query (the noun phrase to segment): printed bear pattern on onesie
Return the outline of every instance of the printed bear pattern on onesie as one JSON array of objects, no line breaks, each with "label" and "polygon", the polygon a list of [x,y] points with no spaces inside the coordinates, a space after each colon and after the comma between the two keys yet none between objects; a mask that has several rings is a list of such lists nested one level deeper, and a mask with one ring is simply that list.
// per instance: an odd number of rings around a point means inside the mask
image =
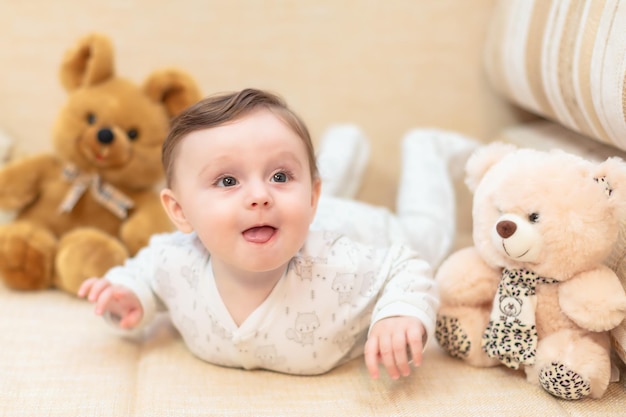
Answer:
[{"label": "printed bear pattern on onesie", "polygon": [[311,232],[306,244],[291,261],[284,275],[264,302],[239,326],[234,323],[219,295],[212,273],[210,256],[195,234],[174,233],[154,236],[149,246],[123,266],[112,269],[105,277],[112,282],[129,287],[137,294],[144,308],[144,317],[140,326],[146,326],[158,311],[166,311],[192,353],[208,362],[224,366],[248,369],[260,368],[293,374],[311,375],[323,373],[363,353],[364,345],[370,325],[375,320],[398,315],[412,315],[421,320],[430,336],[433,330],[438,304],[437,293],[429,265],[406,246],[397,245],[386,249],[367,246],[331,232]]}]

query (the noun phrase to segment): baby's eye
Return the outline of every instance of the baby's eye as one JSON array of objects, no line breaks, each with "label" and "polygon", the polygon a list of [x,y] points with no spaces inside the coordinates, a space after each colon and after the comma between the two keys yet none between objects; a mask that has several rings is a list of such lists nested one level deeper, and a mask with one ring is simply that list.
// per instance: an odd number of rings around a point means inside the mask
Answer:
[{"label": "baby's eye", "polygon": [[219,187],[231,187],[237,185],[237,181],[234,177],[228,176],[227,176],[219,179],[218,178],[217,185]]},{"label": "baby's eye", "polygon": [[277,172],[279,173],[275,173],[272,177],[272,181],[275,182],[287,182],[288,180],[288,175],[284,172]]}]

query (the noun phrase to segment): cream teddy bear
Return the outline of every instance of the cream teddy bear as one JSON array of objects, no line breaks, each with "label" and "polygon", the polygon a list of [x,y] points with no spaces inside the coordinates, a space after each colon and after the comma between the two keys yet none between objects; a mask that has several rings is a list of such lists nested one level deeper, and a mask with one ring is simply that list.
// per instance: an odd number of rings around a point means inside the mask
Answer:
[{"label": "cream teddy bear", "polygon": [[514,369],[523,369],[529,381],[540,385],[551,394],[565,399],[598,398],[604,394],[610,381],[611,367],[609,331],[620,324],[626,315],[626,295],[615,273],[604,264],[617,238],[621,220],[626,216],[626,163],[615,157],[598,164],[558,150],[543,152],[495,142],[476,151],[466,164],[466,182],[473,193],[473,246],[455,252],[443,262],[436,275],[441,290],[441,306],[438,317],[436,336],[439,343],[450,355],[476,366],[493,366],[501,364]]}]

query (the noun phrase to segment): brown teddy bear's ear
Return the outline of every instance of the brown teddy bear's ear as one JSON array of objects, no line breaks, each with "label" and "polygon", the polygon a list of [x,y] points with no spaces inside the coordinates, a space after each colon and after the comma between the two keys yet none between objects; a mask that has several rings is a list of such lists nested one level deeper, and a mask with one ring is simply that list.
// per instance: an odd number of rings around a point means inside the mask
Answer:
[{"label": "brown teddy bear's ear", "polygon": [[182,70],[172,68],[153,72],[147,79],[144,84],[144,92],[153,100],[164,105],[169,116],[174,117],[187,107],[197,102],[201,97],[200,91],[196,83],[193,78]]},{"label": "brown teddy bear's ear", "polygon": [[66,52],[61,65],[60,72],[60,79],[62,84],[66,90],[70,91],[83,86],[87,86],[96,84],[110,78],[114,75],[114,67],[113,48],[109,38],[101,34],[93,33],[84,37],[71,49]]},{"label": "brown teddy bear's ear", "polygon": [[479,148],[471,155],[466,164],[466,175],[465,182],[470,191],[474,192],[480,181],[488,170],[505,156],[519,149],[514,145],[496,141]]}]

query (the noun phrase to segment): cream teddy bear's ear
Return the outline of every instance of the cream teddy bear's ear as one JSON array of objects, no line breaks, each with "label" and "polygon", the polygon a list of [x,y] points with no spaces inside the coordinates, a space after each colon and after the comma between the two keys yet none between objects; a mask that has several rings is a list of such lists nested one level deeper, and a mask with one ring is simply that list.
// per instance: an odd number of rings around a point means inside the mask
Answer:
[{"label": "cream teddy bear's ear", "polygon": [[519,149],[514,145],[496,141],[477,149],[469,158],[466,164],[465,170],[466,172],[465,182],[470,191],[474,192],[485,174],[489,169],[507,155]]},{"label": "cream teddy bear's ear", "polygon": [[143,87],[146,94],[155,102],[163,104],[169,116],[172,117],[180,113],[184,109],[200,100],[201,96],[201,92],[194,79],[184,71],[174,68],[170,68],[155,71],[147,77]]},{"label": "cream teddy bear's ear", "polygon": [[66,90],[71,91],[80,87],[94,85],[110,78],[114,75],[114,66],[113,47],[109,38],[104,35],[96,33],[92,33],[84,37],[72,48],[66,52],[62,61],[60,69],[60,79],[61,83]]},{"label": "cream teddy bear's ear", "polygon": [[606,188],[607,196],[615,202],[614,207],[619,212],[615,213],[622,218],[626,218],[626,162],[618,157],[611,157],[600,163],[593,172],[593,177],[600,185]]}]

